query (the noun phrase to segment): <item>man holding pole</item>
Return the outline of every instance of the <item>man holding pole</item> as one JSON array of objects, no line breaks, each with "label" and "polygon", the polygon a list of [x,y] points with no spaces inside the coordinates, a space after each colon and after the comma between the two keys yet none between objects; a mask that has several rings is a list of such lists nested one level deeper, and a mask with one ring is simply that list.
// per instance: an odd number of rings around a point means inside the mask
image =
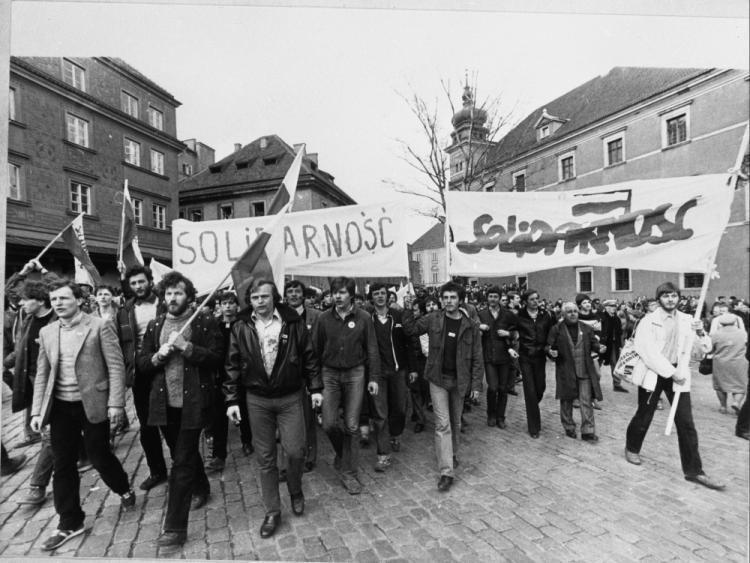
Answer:
[{"label": "man holding pole", "polygon": [[637,328],[635,336],[635,348],[648,369],[656,373],[656,380],[653,389],[647,389],[649,378],[645,378],[638,390],[638,409],[627,429],[625,456],[628,462],[637,465],[641,464],[639,453],[657,407],[658,399],[663,391],[671,403],[678,399],[674,415],[674,423],[677,429],[680,454],[685,479],[715,490],[723,490],[725,485],[712,480],[704,473],[698,449],[698,439],[692,416],[690,392],[690,370],[689,363],[696,332],[700,337],[705,338],[701,321],[692,321],[689,316],[677,310],[680,294],[678,288],[668,281],[657,288],[656,297],[660,307],[643,317]]}]

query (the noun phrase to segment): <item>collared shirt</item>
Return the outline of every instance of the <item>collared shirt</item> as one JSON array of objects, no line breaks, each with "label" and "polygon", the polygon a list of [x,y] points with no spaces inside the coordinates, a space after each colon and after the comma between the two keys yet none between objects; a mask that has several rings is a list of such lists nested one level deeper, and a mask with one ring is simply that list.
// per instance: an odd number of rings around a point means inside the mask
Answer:
[{"label": "collared shirt", "polygon": [[71,402],[80,401],[81,398],[76,371],[74,351],[78,349],[77,342],[81,335],[76,333],[80,331],[80,325],[84,314],[80,310],[78,314],[69,320],[60,319],[59,340],[59,350],[60,350],[58,371],[55,383],[55,397],[60,400]]},{"label": "collared shirt", "polygon": [[283,323],[280,314],[275,308],[272,315],[269,320],[262,319],[253,312],[251,317],[258,335],[264,365],[267,375],[271,375],[277,357],[279,345],[279,338]]},{"label": "collared shirt", "polygon": [[676,315],[676,309],[670,313],[661,308],[658,309],[664,331],[665,339],[665,345],[662,353],[673,365],[677,364],[677,358],[678,336],[679,338]]}]

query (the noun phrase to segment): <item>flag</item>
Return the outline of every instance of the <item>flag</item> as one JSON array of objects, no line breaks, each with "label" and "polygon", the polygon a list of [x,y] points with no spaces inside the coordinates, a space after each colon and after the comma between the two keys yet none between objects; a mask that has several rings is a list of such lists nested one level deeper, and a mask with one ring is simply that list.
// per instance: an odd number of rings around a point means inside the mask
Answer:
[{"label": "flag", "polygon": [[145,263],[139,248],[137,234],[137,227],[134,204],[130,196],[126,180],[123,193],[123,207],[121,232],[122,236],[120,242],[120,258],[127,269],[137,265],[144,265]]},{"label": "flag", "polygon": [[152,258],[149,267],[152,273],[154,285],[158,284],[165,275],[172,271],[171,268],[163,264]]},{"label": "flag", "polygon": [[242,307],[249,305],[245,299],[245,292],[255,279],[265,279],[274,280],[278,289],[282,292],[284,277],[283,218],[291,205],[283,206],[279,211],[232,267],[231,274],[235,290]]},{"label": "flag", "polygon": [[[83,220],[83,214],[81,214],[70,223],[62,233],[62,238],[69,251],[80,262],[82,267],[87,273],[93,288],[101,284],[101,277],[97,269],[94,265],[89,255],[84,237]],[[77,266],[75,271],[78,272]]]},{"label": "flag", "polygon": [[290,212],[294,204],[294,200],[302,159],[305,153],[305,148],[303,144],[298,151],[280,186],[271,202],[267,215],[276,215],[283,207],[289,203],[289,210]]},{"label": "flag", "polygon": [[97,287],[97,285],[91,276],[89,272],[78,259],[79,258],[74,257],[75,274],[74,278],[75,284],[84,284],[89,286],[93,289]]},{"label": "flag", "polygon": [[414,289],[412,284],[410,281],[406,286],[401,281],[400,287],[396,293],[397,295],[398,304],[402,307],[404,306],[404,298],[408,295],[414,295]]}]

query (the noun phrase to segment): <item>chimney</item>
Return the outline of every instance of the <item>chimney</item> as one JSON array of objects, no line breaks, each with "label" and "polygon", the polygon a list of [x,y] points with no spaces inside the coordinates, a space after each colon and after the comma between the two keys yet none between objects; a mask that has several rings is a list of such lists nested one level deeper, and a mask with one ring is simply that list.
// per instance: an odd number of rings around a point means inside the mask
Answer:
[{"label": "chimney", "polygon": [[317,166],[318,166],[318,153],[310,153],[306,155],[307,159],[312,162]]},{"label": "chimney", "polygon": [[261,137],[260,140],[260,148],[263,149],[267,148],[268,144],[268,141],[266,137]]},{"label": "chimney", "polygon": [[304,143],[298,143],[293,145],[293,149],[295,153],[299,152],[300,148],[304,146]]},{"label": "chimney", "polygon": [[240,151],[242,147],[241,143],[234,143],[234,152],[236,152]]}]

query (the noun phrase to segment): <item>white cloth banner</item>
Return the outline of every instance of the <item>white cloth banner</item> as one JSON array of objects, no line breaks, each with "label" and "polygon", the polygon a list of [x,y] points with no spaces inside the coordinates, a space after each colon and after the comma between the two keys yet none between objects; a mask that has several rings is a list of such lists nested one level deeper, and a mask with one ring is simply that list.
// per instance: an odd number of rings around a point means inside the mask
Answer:
[{"label": "white cloth banner", "polygon": [[602,266],[674,272],[705,272],[712,266],[708,262],[728,223],[733,191],[726,174],[648,180],[640,180],[573,191],[520,193],[516,192],[484,193],[451,191],[446,194],[448,224],[452,231],[450,274],[476,276],[514,275],[554,268],[579,265]]},{"label": "white cloth banner", "polygon": [[[322,276],[335,276],[339,275],[369,277],[400,276],[409,277],[405,224],[404,205],[397,203],[349,206],[285,214],[284,223],[285,270],[287,274]],[[249,246],[270,220],[270,216],[198,222],[177,220],[172,223],[173,268],[192,280],[199,294],[213,289],[229,271],[233,264]]]}]

